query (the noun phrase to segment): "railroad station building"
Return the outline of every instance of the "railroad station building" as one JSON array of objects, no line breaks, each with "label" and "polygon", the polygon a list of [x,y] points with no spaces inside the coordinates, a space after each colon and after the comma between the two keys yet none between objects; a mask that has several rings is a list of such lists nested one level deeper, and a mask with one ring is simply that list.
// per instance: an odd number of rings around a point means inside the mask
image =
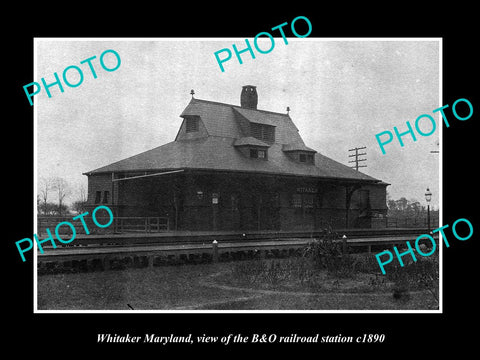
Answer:
[{"label": "railroad station building", "polygon": [[101,204],[108,205],[116,217],[161,217],[168,220],[169,230],[278,230],[317,230],[329,225],[335,228],[368,228],[385,226],[386,207],[386,183],[355,170],[323,155],[305,144],[289,114],[257,109],[258,95],[255,86],[248,85],[241,88],[240,105],[235,105],[193,98],[193,90],[191,100],[180,115],[181,123],[174,141],[122,160],[85,173],[88,177],[88,204],[93,208]]}]

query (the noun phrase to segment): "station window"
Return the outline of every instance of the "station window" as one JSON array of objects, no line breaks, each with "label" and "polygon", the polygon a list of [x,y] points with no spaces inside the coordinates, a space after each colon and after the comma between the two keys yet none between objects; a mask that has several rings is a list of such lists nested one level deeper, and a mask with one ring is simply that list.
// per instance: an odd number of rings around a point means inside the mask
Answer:
[{"label": "station window", "polygon": [[306,162],[306,154],[299,154],[299,161],[302,162]]},{"label": "station window", "polygon": [[109,191],[104,191],[103,202],[104,203],[109,203]]},{"label": "station window", "polygon": [[100,203],[101,199],[101,191],[96,191],[95,196],[95,204],[96,204]]},{"label": "station window", "polygon": [[312,194],[303,194],[303,207],[306,208],[313,208],[314,206],[314,195]]},{"label": "station window", "polygon": [[262,159],[266,160],[267,156],[267,154],[266,150],[261,149],[251,148],[250,151],[250,158],[255,158]]},{"label": "station window", "polygon": [[231,194],[231,210],[234,211],[238,211],[238,196],[235,194]]},{"label": "station window", "polygon": [[312,154],[307,154],[307,162],[313,164],[314,162],[314,155]]},{"label": "station window", "polygon": [[314,194],[292,194],[292,207],[294,208],[298,208],[311,209],[315,207],[314,205],[315,203],[315,198]]},{"label": "station window", "polygon": [[297,208],[301,208],[302,206],[302,194],[293,194],[292,199],[292,207]]}]

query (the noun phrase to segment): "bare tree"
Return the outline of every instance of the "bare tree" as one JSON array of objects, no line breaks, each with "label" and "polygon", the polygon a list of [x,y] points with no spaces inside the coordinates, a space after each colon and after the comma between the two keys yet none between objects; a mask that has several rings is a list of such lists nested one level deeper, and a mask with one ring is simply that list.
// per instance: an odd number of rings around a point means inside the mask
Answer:
[{"label": "bare tree", "polygon": [[79,189],[80,197],[79,201],[84,202],[88,201],[87,200],[87,191],[84,184],[82,184]]},{"label": "bare tree", "polygon": [[79,189],[79,200],[76,201],[72,203],[72,210],[76,211],[77,213],[81,213],[86,211],[87,197],[87,192],[84,184],[82,184]]},{"label": "bare tree", "polygon": [[46,215],[48,204],[47,206],[48,200],[48,196],[50,191],[53,190],[52,187],[53,183],[51,178],[46,178],[42,177],[39,182],[38,186],[39,190],[39,196],[41,201],[38,202],[40,208],[44,215],[45,213]]},{"label": "bare tree", "polygon": [[65,205],[63,204],[65,197],[67,197],[71,192],[70,188],[66,180],[62,178],[58,177],[56,177],[52,179],[52,189],[56,191],[57,192],[58,200],[58,211],[60,216],[62,216],[64,211],[66,211]]}]

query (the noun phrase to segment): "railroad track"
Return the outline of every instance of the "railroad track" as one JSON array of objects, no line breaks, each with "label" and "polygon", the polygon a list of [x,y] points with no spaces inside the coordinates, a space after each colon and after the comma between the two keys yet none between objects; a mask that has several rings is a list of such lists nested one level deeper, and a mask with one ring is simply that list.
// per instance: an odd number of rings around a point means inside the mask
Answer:
[{"label": "railroad track", "polygon": [[[326,232],[322,230],[312,231],[247,231],[243,232],[227,231],[218,231],[214,232],[208,231],[199,231],[195,232],[183,231],[159,233],[130,233],[94,235],[77,234],[75,240],[66,247],[95,246],[106,246],[119,245],[123,246],[144,244],[165,245],[186,244],[211,243],[214,239],[218,242],[240,242],[263,241],[293,239],[317,239],[322,237]],[[417,236],[428,232],[426,228],[405,228],[397,229],[387,228],[385,229],[340,229],[335,231],[340,237],[344,235],[348,238],[363,238],[389,236]]]},{"label": "railroad track", "polygon": [[[54,248],[44,246],[44,254],[37,253],[37,263],[41,273],[49,269],[72,266],[83,267],[87,272],[89,268],[106,270],[122,263],[128,264],[137,262],[139,266],[152,266],[167,264],[231,260],[249,258],[279,257],[300,254],[307,245],[315,239],[321,239],[323,232],[268,232],[264,231],[239,233],[227,232],[216,232],[194,233],[94,235],[80,236],[74,240],[71,245]],[[382,249],[410,241],[415,241],[416,237],[427,232],[426,229],[351,229],[347,231],[336,231],[340,238],[336,240],[349,247],[356,248],[362,247],[369,252],[376,248]],[[344,234],[347,239],[342,239]]]}]

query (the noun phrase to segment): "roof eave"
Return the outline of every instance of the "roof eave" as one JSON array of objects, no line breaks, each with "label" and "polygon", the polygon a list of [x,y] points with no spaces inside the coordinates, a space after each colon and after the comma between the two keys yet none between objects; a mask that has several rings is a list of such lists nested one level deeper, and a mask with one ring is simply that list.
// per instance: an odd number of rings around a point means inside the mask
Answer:
[{"label": "roof eave", "polygon": [[203,172],[226,173],[230,173],[267,176],[296,177],[310,178],[322,180],[327,180],[349,182],[364,182],[378,184],[387,184],[380,180],[372,178],[370,179],[359,179],[347,177],[324,176],[305,174],[297,174],[276,172],[264,171],[248,171],[242,170],[220,169],[196,168],[163,168],[159,169],[152,169],[144,170],[140,169],[130,170],[114,170],[95,172],[87,172],[82,174],[87,176],[94,175],[98,175],[116,173],[150,173],[160,171],[166,171],[183,170],[186,172]]}]

